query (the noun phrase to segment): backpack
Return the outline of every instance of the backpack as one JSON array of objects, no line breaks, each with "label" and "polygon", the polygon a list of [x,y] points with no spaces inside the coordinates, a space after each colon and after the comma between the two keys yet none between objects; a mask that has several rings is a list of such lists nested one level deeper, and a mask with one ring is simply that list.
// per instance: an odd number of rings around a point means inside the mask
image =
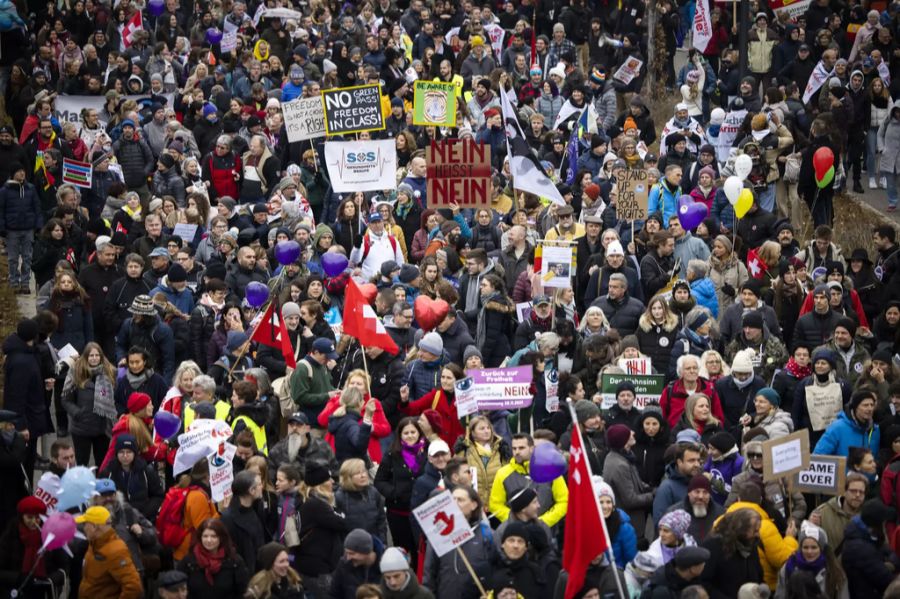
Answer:
[{"label": "backpack", "polygon": [[157,537],[162,546],[174,549],[180,546],[189,533],[184,527],[184,516],[187,497],[192,490],[199,490],[198,486],[192,485],[185,488],[173,487],[168,490],[159,510],[156,521]]},{"label": "backpack", "polygon": [[[368,255],[371,248],[371,240],[368,234],[363,236],[363,253],[360,262],[364,261]],[[388,232],[388,237],[393,250],[396,256],[397,248],[397,243],[395,237]]]},{"label": "backpack", "polygon": [[[284,376],[276,379],[272,383],[272,390],[274,394],[278,399],[282,416],[286,417],[296,411],[297,407],[291,396],[290,389],[290,381],[294,371],[292,371]],[[298,369],[301,363],[303,364],[308,378],[312,379],[312,368],[310,364],[304,360],[297,360]],[[298,340],[297,352],[299,353],[300,345]]]}]

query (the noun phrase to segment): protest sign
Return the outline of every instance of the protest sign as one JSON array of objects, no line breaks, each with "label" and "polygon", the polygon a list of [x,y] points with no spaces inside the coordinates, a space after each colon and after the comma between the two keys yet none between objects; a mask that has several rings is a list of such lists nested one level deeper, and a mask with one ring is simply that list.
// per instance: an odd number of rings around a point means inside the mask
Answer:
[{"label": "protest sign", "polygon": [[414,86],[413,124],[420,126],[456,127],[456,85],[453,83],[416,80]]},{"label": "protest sign", "polygon": [[397,154],[394,139],[354,141],[330,141],[325,143],[325,161],[334,192],[379,191],[396,188]]},{"label": "protest sign", "polygon": [[491,163],[490,146],[481,143],[477,144],[472,140],[447,139],[438,141],[432,141],[426,149],[426,162],[427,200],[430,208],[444,208],[453,202],[463,208],[476,208],[490,205],[491,197]]},{"label": "protest sign", "polygon": [[635,57],[630,57],[616,72],[613,76],[613,78],[627,85],[635,78],[639,76],[640,70],[643,65],[643,61]]},{"label": "protest sign", "polygon": [[652,374],[651,358],[647,357],[640,357],[638,358],[622,358],[618,360],[617,365],[620,368],[627,374],[634,375],[648,375]]},{"label": "protest sign", "polygon": [[209,482],[212,499],[217,502],[223,501],[232,495],[231,487],[234,480],[233,463],[233,459],[236,452],[236,446],[228,442],[224,442],[219,445],[216,451],[208,456],[209,466]]},{"label": "protest sign", "polygon": [[47,507],[47,515],[57,512],[56,507],[58,501],[57,497],[60,491],[61,481],[59,476],[51,472],[47,471],[42,474],[34,490],[34,496],[42,500]]},{"label": "protest sign", "polygon": [[553,288],[571,288],[573,246],[559,246],[545,245],[542,247],[541,276],[541,281],[544,287]]},{"label": "protest sign", "polygon": [[343,88],[336,88],[322,91],[322,100],[325,119],[325,130],[328,135],[338,135],[356,133],[364,131],[383,130],[385,126],[381,105],[381,84],[359,86]]},{"label": "protest sign", "polygon": [[173,230],[173,234],[179,237],[187,243],[194,239],[199,225],[186,223],[177,223]]},{"label": "protest sign", "polygon": [[472,377],[478,400],[478,410],[484,410],[520,409],[530,407],[534,399],[530,389],[532,381],[532,366],[518,366],[514,367],[473,370],[468,370],[467,374]]},{"label": "protest sign", "polygon": [[209,454],[217,450],[220,444],[232,436],[233,432],[229,425],[223,421],[210,419],[197,419],[192,422],[187,431],[178,436],[179,447],[176,453],[173,468],[173,474],[176,475],[191,468],[202,459],[206,459]]},{"label": "protest sign", "polygon": [[521,323],[526,321],[529,317],[533,307],[531,301],[523,302],[516,303],[517,320]]},{"label": "protest sign", "polygon": [[811,4],[811,0],[769,0],[769,6],[774,12],[776,17],[780,17],[781,13],[786,12],[788,15],[788,19],[795,19],[805,14]]},{"label": "protest sign", "polygon": [[840,386],[836,381],[822,387],[815,385],[809,385],[804,388],[805,399],[808,413],[810,418],[810,428],[814,431],[824,431],[839,414],[843,408],[843,396]]},{"label": "protest sign", "polygon": [[635,387],[635,408],[642,410],[648,403],[658,403],[665,386],[665,375],[637,375],[615,374],[603,374],[601,378],[601,392],[603,399],[601,409],[608,409],[616,404],[615,393],[617,386],[624,381],[630,381]]},{"label": "protest sign", "polygon": [[546,409],[549,413],[557,412],[559,409],[559,403],[558,386],[559,374],[557,370],[553,368],[546,368],[544,375],[545,381],[546,399],[545,403]]},{"label": "protest sign", "polygon": [[225,53],[230,52],[236,49],[237,45],[237,30],[223,33],[222,41],[220,41],[220,46],[221,52]]},{"label": "protest sign", "polygon": [[289,142],[297,142],[325,136],[325,122],[322,101],[318,98],[301,98],[281,104],[284,120],[284,125]]},{"label": "protest sign", "polygon": [[767,482],[773,480],[789,477],[797,472],[808,468],[810,459],[809,442],[809,436],[806,428],[789,435],[775,439],[762,442],[763,462],[763,480]]},{"label": "protest sign", "polygon": [[846,457],[840,456],[811,455],[808,467],[794,474],[792,488],[804,493],[832,495],[841,495],[844,491],[846,468]]},{"label": "protest sign", "polygon": [[449,491],[444,491],[413,510],[414,516],[438,558],[462,545],[474,536],[466,519]]},{"label": "protest sign", "polygon": [[618,192],[616,202],[616,215],[619,220],[643,220],[647,218],[649,187],[648,173],[646,169],[625,169],[623,178],[617,180],[617,186]]},{"label": "protest sign", "polygon": [[460,420],[469,415],[478,411],[478,403],[476,393],[476,388],[471,377],[467,377],[455,383],[455,402],[457,410],[457,415]]},{"label": "protest sign", "polygon": [[65,183],[69,183],[78,187],[86,188],[90,188],[92,183],[92,171],[93,167],[91,163],[80,162],[63,157],[62,178]]}]

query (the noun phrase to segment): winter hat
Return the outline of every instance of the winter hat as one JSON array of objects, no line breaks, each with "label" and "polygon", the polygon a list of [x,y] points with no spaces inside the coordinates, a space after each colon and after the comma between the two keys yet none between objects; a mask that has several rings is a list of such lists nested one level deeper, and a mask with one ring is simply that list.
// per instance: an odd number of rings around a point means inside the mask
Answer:
[{"label": "winter hat", "polygon": [[675,444],[699,444],[701,441],[700,433],[693,429],[684,429],[684,430],[677,432]]},{"label": "winter hat", "polygon": [[759,113],[752,117],[751,122],[751,127],[753,131],[760,131],[766,129],[768,126],[768,122],[765,114]]},{"label": "winter hat", "polygon": [[863,504],[860,514],[860,518],[865,525],[871,528],[878,528],[885,522],[894,521],[896,518],[896,510],[892,507],[888,507],[879,499],[871,499]]},{"label": "winter hat", "polygon": [[781,398],[777,391],[770,387],[766,387],[759,389],[756,393],[757,396],[761,396],[767,400],[770,404],[776,408],[779,408],[781,403]]},{"label": "winter hat", "polygon": [[407,183],[400,183],[397,188],[397,194],[403,193],[409,197],[410,199],[414,198],[414,191],[411,185]]},{"label": "winter hat", "polygon": [[463,356],[463,365],[467,362],[470,357],[476,356],[483,360],[483,356],[480,350],[474,345],[468,345],[464,351]]},{"label": "winter hat", "polygon": [[137,453],[137,440],[132,434],[121,434],[116,438],[115,451],[118,452],[122,450],[130,450],[133,452]]},{"label": "winter hat", "polygon": [[755,353],[753,350],[748,348],[748,349],[737,351],[733,360],[731,368],[733,373],[753,373],[753,366],[752,359]]},{"label": "winter hat", "polygon": [[19,515],[45,515],[47,511],[47,505],[40,499],[32,495],[30,495],[21,499],[17,504],[16,510]]},{"label": "winter hat", "polygon": [[520,512],[529,506],[534,499],[537,498],[537,492],[530,486],[522,489],[510,498],[508,502],[508,505],[511,511],[516,512]]},{"label": "winter hat", "polygon": [[216,114],[217,110],[214,104],[208,102],[204,104],[202,113],[204,118]]},{"label": "winter hat", "polygon": [[632,334],[633,335],[628,335],[623,338],[620,344],[620,351],[624,352],[624,350],[629,348],[634,349],[640,350],[639,342],[637,336]]},{"label": "winter hat", "polygon": [[852,414],[865,399],[874,399],[874,391],[870,388],[864,388],[853,392],[847,405],[848,411]]},{"label": "winter hat", "polygon": [[172,283],[186,282],[187,278],[187,274],[183,266],[177,263],[171,265],[167,273],[168,281]]},{"label": "winter hat", "polygon": [[523,522],[510,520],[504,530],[502,535],[501,542],[503,542],[511,537],[517,537],[521,538],[527,542],[530,540],[530,536],[528,526]]},{"label": "winter hat", "polygon": [[358,553],[367,554],[372,552],[374,544],[371,534],[361,528],[356,528],[347,535],[344,541],[344,549]]},{"label": "winter hat", "polygon": [[624,391],[629,391],[633,394],[637,393],[636,392],[634,384],[628,380],[623,380],[618,384],[616,388],[615,393],[616,398]]},{"label": "winter hat", "polygon": [[737,599],[769,599],[771,592],[768,586],[763,583],[755,583],[752,582],[741,585],[738,592]]},{"label": "winter hat", "polygon": [[716,176],[716,172],[711,166],[706,166],[700,169],[698,177],[705,174],[709,176],[715,181]]},{"label": "winter hat", "polygon": [[700,73],[696,70],[692,70],[687,74],[686,79],[688,83],[694,83],[698,82],[700,77]]},{"label": "winter hat", "polygon": [[303,482],[309,487],[315,487],[324,483],[331,478],[331,473],[325,464],[319,463],[308,463],[304,475]]},{"label": "winter hat", "polygon": [[230,352],[236,352],[241,345],[246,342],[248,338],[247,334],[241,331],[228,331],[226,339],[226,349]]},{"label": "winter hat", "polygon": [[736,441],[732,435],[724,430],[713,435],[710,439],[708,444],[723,454],[725,454],[732,450],[736,446]]},{"label": "winter hat", "polygon": [[279,554],[283,551],[287,551],[287,548],[282,544],[275,542],[270,542],[259,548],[257,552],[257,567],[261,570],[267,570],[271,569]]},{"label": "winter hat", "polygon": [[380,269],[380,274],[385,277],[390,277],[394,271],[400,270],[400,266],[396,262],[392,260],[387,260],[381,264]]},{"label": "winter hat", "polygon": [[583,399],[576,402],[574,407],[577,419],[579,423],[583,423],[590,419],[600,415],[600,408],[592,401]]},{"label": "winter hat", "polygon": [[798,536],[798,542],[801,546],[805,539],[812,538],[819,546],[823,550],[828,546],[828,538],[826,533],[823,529],[808,521],[804,521],[800,528]]},{"label": "winter hat", "polygon": [[632,432],[630,428],[623,424],[616,424],[609,428],[606,433],[606,441],[610,449],[624,449],[631,436]]},{"label": "winter hat", "polygon": [[606,79],[606,74],[605,70],[599,67],[595,67],[590,74],[590,81],[596,84],[600,85],[604,83]]},{"label": "winter hat", "polygon": [[443,340],[438,333],[432,331],[425,334],[422,338],[418,345],[419,349],[426,351],[436,356],[442,356],[443,352]]},{"label": "winter hat", "polygon": [[583,193],[589,197],[594,201],[599,197],[600,192],[600,188],[596,183],[591,183],[583,188]]},{"label": "winter hat", "polygon": [[624,256],[624,250],[621,242],[617,240],[612,240],[609,244],[606,249],[606,256]]},{"label": "winter hat", "polygon": [[29,319],[21,319],[18,324],[16,332],[20,339],[26,343],[35,340],[38,335],[39,328],[35,320]]},{"label": "winter hat", "polygon": [[678,132],[670,134],[666,137],[666,146],[673,147],[679,143],[687,140],[684,135]]},{"label": "winter hat", "polygon": [[708,311],[702,310],[697,312],[689,322],[686,322],[687,327],[691,330],[696,332],[702,326],[708,321],[710,317]]},{"label": "winter hat", "polygon": [[604,497],[609,497],[612,501],[614,506],[616,502],[615,494],[612,488],[609,484],[602,480],[602,477],[594,476],[593,479],[593,485],[598,498]]},{"label": "winter hat", "polygon": [[849,333],[851,337],[855,337],[857,329],[856,323],[851,318],[846,317],[839,319],[834,328],[842,328],[846,329]]},{"label": "winter hat", "polygon": [[691,479],[688,486],[688,493],[694,490],[704,489],[708,492],[711,492],[711,485],[710,481],[707,477],[702,474],[695,474]]},{"label": "winter hat", "polygon": [[282,318],[285,318],[293,316],[300,316],[300,309],[297,303],[293,302],[286,302],[281,309]]},{"label": "winter hat", "polygon": [[639,129],[635,119],[631,116],[628,116],[625,120],[622,127],[622,131],[629,131],[635,129]]},{"label": "winter hat", "polygon": [[408,284],[412,283],[420,274],[419,270],[416,266],[409,264],[404,264],[400,267],[400,271],[398,278],[401,283]]},{"label": "winter hat", "polygon": [[152,402],[151,398],[148,394],[139,392],[134,392],[128,397],[127,404],[127,408],[128,412],[133,414],[139,412]]},{"label": "winter hat", "polygon": [[711,557],[709,550],[703,547],[695,546],[683,546],[676,553],[674,559],[676,567],[683,569],[687,569],[698,565],[705,564]]},{"label": "winter hat", "polygon": [[834,351],[824,347],[821,347],[814,350],[811,359],[813,366],[819,360],[824,360],[829,363],[830,367],[836,369],[837,357]]},{"label": "winter hat", "polygon": [[720,125],[725,121],[726,113],[724,109],[718,107],[713,109],[710,116],[710,125]]},{"label": "winter hat", "polygon": [[665,527],[671,530],[679,541],[682,541],[691,523],[691,517],[685,510],[678,509],[663,515],[659,522],[660,527]]},{"label": "winter hat", "polygon": [[757,298],[761,298],[762,289],[760,281],[756,279],[750,278],[741,286],[741,291],[747,290],[753,293]]},{"label": "winter hat", "polygon": [[389,572],[406,571],[410,569],[410,565],[403,551],[396,547],[390,547],[385,550],[379,563],[380,570],[382,574]]},{"label": "winter hat", "polygon": [[871,356],[872,361],[878,361],[886,363],[891,364],[893,359],[890,350],[884,347],[875,351]]},{"label": "winter hat", "polygon": [[756,310],[752,310],[743,314],[742,319],[742,327],[753,328],[762,330],[764,327],[762,314]]}]

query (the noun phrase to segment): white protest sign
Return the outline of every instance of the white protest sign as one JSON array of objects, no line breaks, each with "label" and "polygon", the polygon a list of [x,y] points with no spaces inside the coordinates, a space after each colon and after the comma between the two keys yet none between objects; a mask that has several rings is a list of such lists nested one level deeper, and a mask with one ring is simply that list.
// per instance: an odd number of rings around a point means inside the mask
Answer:
[{"label": "white protest sign", "polygon": [[839,495],[844,492],[846,469],[846,456],[811,455],[808,467],[796,473],[791,487],[804,493],[834,495]]},{"label": "white protest sign", "polygon": [[289,142],[296,142],[325,136],[325,122],[323,105],[320,98],[302,98],[281,104],[284,120],[284,124]]},{"label": "white protest sign", "polygon": [[196,419],[191,424],[186,432],[179,435],[178,440],[179,447],[176,453],[173,468],[173,474],[176,475],[191,468],[198,462],[217,450],[220,444],[232,436],[233,432],[229,425],[223,421],[210,419]]},{"label": "white protest sign", "polygon": [[544,378],[545,377],[546,400],[545,403],[546,410],[550,413],[557,412],[559,409],[559,399],[558,386],[559,374],[556,369],[549,368],[545,370]]},{"label": "white protest sign", "polygon": [[619,68],[613,76],[614,79],[618,80],[627,85],[630,84],[632,80],[638,76],[643,65],[643,61],[637,58],[632,56]]},{"label": "white protest sign", "polygon": [[396,179],[397,157],[395,141],[391,139],[384,140],[352,141],[330,141],[325,143],[325,160],[334,192],[379,191],[396,188]]},{"label": "white protest sign", "polygon": [[227,442],[222,442],[214,453],[208,456],[210,477],[209,475],[209,481],[212,499],[217,502],[224,501],[232,494],[231,487],[234,480],[233,465],[233,459],[236,452],[236,446]]},{"label": "white protest sign", "polygon": [[571,288],[572,264],[572,260],[573,250],[572,246],[558,247],[547,245],[543,245],[541,255],[542,259],[541,266],[541,282],[545,288]]},{"label": "white protest sign", "polygon": [[412,511],[416,519],[438,557],[442,556],[463,544],[474,536],[466,519],[449,491],[444,491]]},{"label": "white protest sign", "polygon": [[61,481],[59,476],[49,471],[43,474],[39,480],[34,490],[34,496],[44,502],[47,506],[47,513],[50,514],[56,512],[56,506],[58,501],[57,496],[60,490]]},{"label": "white protest sign", "polygon": [[181,238],[186,243],[191,242],[195,237],[198,225],[185,223],[177,223],[173,230],[173,234]]},{"label": "white protest sign", "polygon": [[476,394],[476,390],[471,377],[467,377],[456,382],[455,385],[456,390],[455,399],[458,417],[460,420],[469,415],[478,411],[478,403]]},{"label": "white protest sign", "polygon": [[58,350],[57,354],[59,361],[63,361],[69,358],[76,358],[79,356],[79,352],[68,342],[65,346]]},{"label": "white protest sign", "polygon": [[814,431],[823,431],[834,421],[843,408],[843,395],[840,386],[836,381],[822,387],[815,385],[806,386],[804,390],[806,405],[810,420],[810,428]]},{"label": "white protest sign", "polygon": [[223,53],[232,51],[236,49],[237,45],[237,31],[236,30],[223,33],[220,43],[220,48]]},{"label": "white protest sign", "polygon": [[653,374],[652,370],[651,359],[648,357],[641,357],[639,358],[623,358],[619,359],[617,364],[626,374],[633,375],[649,375]]},{"label": "white protest sign", "polygon": [[772,440],[764,441],[762,445],[763,459],[763,481],[776,480],[793,475],[795,473],[808,468],[810,460],[809,443],[809,434],[805,428],[789,435]]}]

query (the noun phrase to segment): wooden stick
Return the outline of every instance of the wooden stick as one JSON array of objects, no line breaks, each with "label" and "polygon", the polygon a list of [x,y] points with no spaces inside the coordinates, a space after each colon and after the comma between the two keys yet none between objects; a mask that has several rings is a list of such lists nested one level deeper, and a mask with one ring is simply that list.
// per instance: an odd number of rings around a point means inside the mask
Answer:
[{"label": "wooden stick", "polygon": [[485,597],[487,593],[480,581],[467,557],[462,550],[461,547],[457,547],[456,549],[460,557],[463,561],[468,571],[480,592],[480,597]]}]

